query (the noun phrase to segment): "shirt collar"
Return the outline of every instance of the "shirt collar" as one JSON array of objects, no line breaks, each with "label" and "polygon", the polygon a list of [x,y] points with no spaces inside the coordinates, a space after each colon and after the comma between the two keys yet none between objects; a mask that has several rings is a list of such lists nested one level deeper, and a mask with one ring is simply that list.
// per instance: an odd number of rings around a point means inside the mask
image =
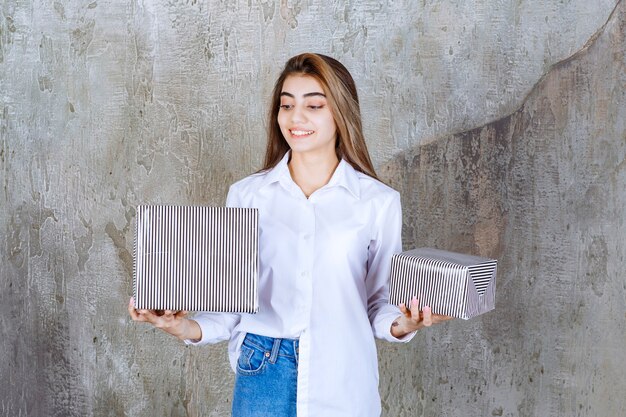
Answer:
[{"label": "shirt collar", "polygon": [[290,154],[289,150],[278,163],[276,166],[267,171],[264,179],[259,188],[262,188],[273,183],[281,181],[281,177],[282,178],[290,179],[290,175],[288,165]]},{"label": "shirt collar", "polygon": [[[350,192],[355,198],[360,199],[360,185],[357,171],[346,161],[342,159],[333,174],[329,182],[326,186],[339,186],[344,188]],[[288,187],[293,186],[297,186],[293,181],[290,174],[288,164],[291,151],[288,151],[277,165],[268,171],[262,183],[259,188],[262,188],[272,183],[279,182]]]},{"label": "shirt collar", "polygon": [[355,198],[360,199],[360,185],[357,171],[344,159],[342,159],[336,169],[327,186],[339,186],[343,187],[351,193]]}]

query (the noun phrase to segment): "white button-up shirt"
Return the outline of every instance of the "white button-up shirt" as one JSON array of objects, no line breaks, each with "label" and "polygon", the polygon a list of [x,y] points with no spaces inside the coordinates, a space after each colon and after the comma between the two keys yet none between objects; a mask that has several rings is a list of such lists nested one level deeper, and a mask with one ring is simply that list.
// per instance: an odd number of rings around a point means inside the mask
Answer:
[{"label": "white button-up shirt", "polygon": [[[397,307],[388,304],[388,276],[392,254],[401,252],[401,209],[399,193],[378,181],[356,170],[344,160],[340,162],[328,184],[314,192],[308,199],[291,178],[287,164],[289,152],[273,170],[252,175],[232,185],[227,198],[227,206],[259,208],[259,312],[255,314],[197,313],[194,318],[203,330],[200,344],[229,340],[229,357],[234,370],[241,344],[247,332],[278,338],[300,338],[297,392],[297,412],[299,417],[379,416],[381,410],[378,389],[378,363],[374,337],[398,342],[390,333],[391,324],[401,313]],[[412,339],[410,334],[401,341]]]}]

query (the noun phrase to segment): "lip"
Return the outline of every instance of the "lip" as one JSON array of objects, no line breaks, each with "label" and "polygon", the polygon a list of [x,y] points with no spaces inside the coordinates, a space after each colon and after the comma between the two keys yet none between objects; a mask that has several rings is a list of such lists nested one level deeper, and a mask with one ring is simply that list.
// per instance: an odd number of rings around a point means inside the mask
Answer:
[{"label": "lip", "polygon": [[292,137],[297,138],[303,138],[311,136],[315,131],[306,129],[289,129],[289,132]]}]

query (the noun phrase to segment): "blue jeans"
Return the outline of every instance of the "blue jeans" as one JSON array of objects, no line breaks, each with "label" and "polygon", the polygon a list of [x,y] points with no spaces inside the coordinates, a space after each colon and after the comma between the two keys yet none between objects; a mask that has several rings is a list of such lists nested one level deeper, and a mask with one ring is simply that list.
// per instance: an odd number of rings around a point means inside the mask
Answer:
[{"label": "blue jeans", "polygon": [[278,339],[247,333],[241,348],[241,353],[238,360],[233,398],[232,417],[296,417],[296,399],[298,356],[298,340],[290,339]]}]

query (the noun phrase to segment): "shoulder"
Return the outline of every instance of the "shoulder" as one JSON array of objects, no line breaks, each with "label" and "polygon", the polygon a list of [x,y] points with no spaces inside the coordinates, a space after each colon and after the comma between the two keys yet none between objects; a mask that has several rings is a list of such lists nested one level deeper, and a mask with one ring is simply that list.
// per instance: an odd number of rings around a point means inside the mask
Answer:
[{"label": "shoulder", "polygon": [[398,191],[376,179],[368,175],[361,172],[356,172],[359,182],[360,191],[361,195],[361,199],[366,201],[370,200],[383,205],[388,205],[400,202],[400,195]]},{"label": "shoulder", "polygon": [[237,181],[230,186],[230,192],[249,192],[258,188],[264,181],[269,171],[262,171],[250,175],[244,178]]},{"label": "shoulder", "polygon": [[267,171],[263,171],[248,176],[232,184],[229,189],[226,204],[227,206],[236,207],[247,207],[251,204],[254,194],[261,188],[265,181],[267,175]]},{"label": "shoulder", "polygon": [[395,233],[402,229],[402,210],[400,193],[391,187],[374,178],[359,172],[360,198],[361,203],[370,217],[372,230],[374,234],[379,236],[386,233]]}]

